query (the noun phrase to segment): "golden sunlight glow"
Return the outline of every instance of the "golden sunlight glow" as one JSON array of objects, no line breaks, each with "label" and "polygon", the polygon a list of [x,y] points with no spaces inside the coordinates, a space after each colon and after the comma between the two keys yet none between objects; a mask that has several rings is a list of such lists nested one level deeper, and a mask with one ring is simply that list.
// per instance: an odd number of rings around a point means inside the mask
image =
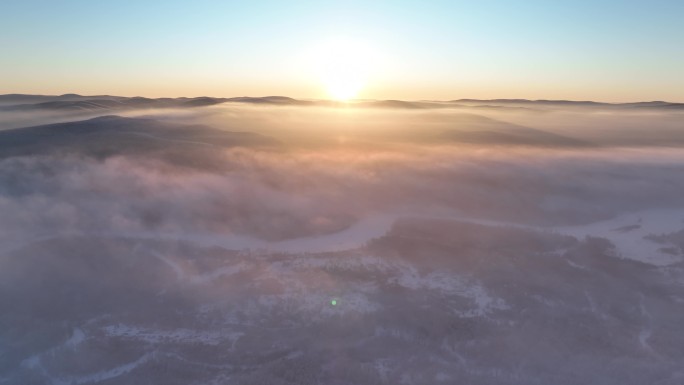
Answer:
[{"label": "golden sunlight glow", "polygon": [[321,80],[325,87],[329,96],[336,100],[345,101],[356,98],[367,82],[373,58],[372,51],[365,45],[360,42],[347,39],[336,39],[321,45],[319,49],[316,66]]}]

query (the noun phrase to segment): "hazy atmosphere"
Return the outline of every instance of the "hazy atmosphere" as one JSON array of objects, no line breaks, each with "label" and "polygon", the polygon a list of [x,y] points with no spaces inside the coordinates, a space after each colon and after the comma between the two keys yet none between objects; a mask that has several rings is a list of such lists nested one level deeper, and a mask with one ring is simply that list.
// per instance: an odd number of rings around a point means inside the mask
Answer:
[{"label": "hazy atmosphere", "polygon": [[1,74],[4,93],[114,95],[157,97],[288,95],[297,98],[338,98],[331,90],[341,80],[364,85],[359,97],[376,99],[431,100],[513,98],[592,100],[614,102],[664,100],[684,103],[684,59],[682,23],[684,2],[676,0],[607,0],[547,1],[463,0],[291,1],[286,4],[277,0],[237,1],[196,0],[192,4],[179,0],[60,1],[44,0],[4,1],[0,18]]},{"label": "hazy atmosphere", "polygon": [[683,8],[677,1],[633,2],[477,2],[295,2],[290,6],[267,0],[240,5],[229,2],[31,2],[9,3],[0,15],[0,189],[0,385],[256,384],[290,385],[461,384],[484,385],[681,385],[684,381],[684,80],[680,72]]}]

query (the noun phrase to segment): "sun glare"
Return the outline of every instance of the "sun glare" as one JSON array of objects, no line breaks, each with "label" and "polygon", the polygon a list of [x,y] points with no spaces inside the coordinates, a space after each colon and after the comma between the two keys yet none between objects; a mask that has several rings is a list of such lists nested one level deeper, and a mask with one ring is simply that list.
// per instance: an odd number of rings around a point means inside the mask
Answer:
[{"label": "sun glare", "polygon": [[317,65],[320,77],[322,82],[325,87],[330,98],[340,101],[346,101],[356,98],[367,83],[373,55],[371,50],[364,44],[358,41],[346,39],[335,39],[322,44],[319,50],[317,61]]}]

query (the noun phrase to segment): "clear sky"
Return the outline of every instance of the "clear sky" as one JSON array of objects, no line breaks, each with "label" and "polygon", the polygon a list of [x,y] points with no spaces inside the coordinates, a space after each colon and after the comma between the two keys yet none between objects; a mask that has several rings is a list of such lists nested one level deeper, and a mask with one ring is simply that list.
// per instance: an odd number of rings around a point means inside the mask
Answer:
[{"label": "clear sky", "polygon": [[[357,97],[393,99],[532,98],[616,101],[664,100],[684,102],[684,0],[555,0],[343,1],[331,1],[89,0],[0,0],[0,93],[67,93],[157,96],[242,96],[285,95],[302,98],[329,98],[331,86],[322,80],[321,69],[336,60],[343,67],[359,67],[364,76]],[[340,41],[350,42],[351,48],[338,49]],[[345,78],[334,71],[327,77]]]}]

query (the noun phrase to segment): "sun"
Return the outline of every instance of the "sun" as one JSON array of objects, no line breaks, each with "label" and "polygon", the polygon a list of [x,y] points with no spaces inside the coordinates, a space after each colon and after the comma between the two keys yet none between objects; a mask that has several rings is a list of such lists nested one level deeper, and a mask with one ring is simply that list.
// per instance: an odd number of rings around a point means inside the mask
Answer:
[{"label": "sun", "polygon": [[354,77],[350,77],[342,76],[343,77],[332,78],[328,80],[326,86],[328,94],[332,99],[340,101],[348,101],[357,97],[363,86],[362,82]]},{"label": "sun", "polygon": [[321,45],[318,51],[317,65],[320,78],[330,98],[340,101],[348,101],[357,97],[367,83],[373,58],[373,53],[366,44],[356,40],[340,38],[328,41]]}]

